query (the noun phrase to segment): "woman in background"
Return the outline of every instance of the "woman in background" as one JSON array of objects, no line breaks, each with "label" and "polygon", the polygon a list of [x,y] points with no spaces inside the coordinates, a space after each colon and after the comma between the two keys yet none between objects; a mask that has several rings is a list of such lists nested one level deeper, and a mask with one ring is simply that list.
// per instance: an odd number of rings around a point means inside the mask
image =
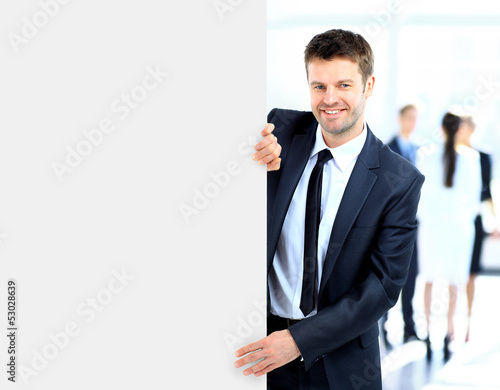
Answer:
[{"label": "woman in background", "polygon": [[420,271],[426,282],[424,294],[424,301],[428,335],[427,340],[427,359],[431,358],[432,354],[429,331],[433,282],[437,279],[446,279],[449,284],[449,304],[447,316],[447,332],[444,341],[444,357],[446,361],[450,358],[449,342],[454,339],[454,318],[458,285],[467,285],[474,239],[474,223],[480,204],[478,195],[481,189],[481,176],[478,152],[464,145],[459,144],[457,134],[462,124],[459,116],[447,112],[442,121],[442,127],[445,141],[443,145],[438,145],[431,151],[426,147],[420,149],[417,158],[417,166],[426,178],[422,191],[418,214],[419,224],[419,232],[418,241],[420,257]]},{"label": "woman in background", "polygon": [[[467,284],[468,314],[468,321],[466,337],[466,342],[469,341],[470,327],[470,320],[475,290],[475,280],[477,275],[481,269],[480,262],[484,238],[488,235],[484,230],[481,214],[477,214],[475,221],[475,238],[470,269],[469,280]],[[482,188],[480,194],[480,200],[485,203],[484,206],[488,209],[490,214],[494,216],[494,208],[490,185],[492,175],[491,171],[492,167],[491,156],[479,150],[482,184]],[[475,130],[476,126],[471,116],[464,116],[462,119],[462,126],[458,135],[458,142],[468,147],[471,147],[471,137]],[[494,236],[498,236],[498,233],[495,229]]]}]

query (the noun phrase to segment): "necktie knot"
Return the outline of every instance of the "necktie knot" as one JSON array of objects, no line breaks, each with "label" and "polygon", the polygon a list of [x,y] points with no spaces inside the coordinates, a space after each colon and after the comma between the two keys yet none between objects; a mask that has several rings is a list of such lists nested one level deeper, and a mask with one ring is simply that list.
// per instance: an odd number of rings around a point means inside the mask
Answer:
[{"label": "necktie knot", "polygon": [[325,163],[331,159],[333,158],[333,157],[330,150],[328,149],[324,149],[318,153],[318,160],[324,163]]}]

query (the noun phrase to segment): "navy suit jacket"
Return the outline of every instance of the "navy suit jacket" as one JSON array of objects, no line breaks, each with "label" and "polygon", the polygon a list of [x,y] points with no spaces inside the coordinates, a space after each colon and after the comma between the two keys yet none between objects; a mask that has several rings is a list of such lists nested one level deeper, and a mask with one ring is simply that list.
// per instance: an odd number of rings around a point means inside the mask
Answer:
[{"label": "navy suit jacket", "polygon": [[[321,361],[325,366],[330,383],[341,389],[354,388],[381,389],[380,366],[380,354],[378,346],[378,319],[395,304],[405,283],[415,240],[416,212],[424,177],[413,165],[383,144],[368,128],[366,142],[359,155],[344,193],[332,230],[320,285],[317,314],[292,325],[289,329],[302,355],[306,370]],[[312,150],[318,124],[312,112],[273,109],[268,116],[268,122],[275,125],[274,133],[282,147],[280,170],[268,173],[268,211],[267,271],[270,270],[285,217],[294,192]]]},{"label": "navy suit jacket", "polygon": [[389,145],[389,148],[400,155],[404,155],[403,154],[401,150],[397,141],[397,137],[393,137],[387,144],[388,147]]}]

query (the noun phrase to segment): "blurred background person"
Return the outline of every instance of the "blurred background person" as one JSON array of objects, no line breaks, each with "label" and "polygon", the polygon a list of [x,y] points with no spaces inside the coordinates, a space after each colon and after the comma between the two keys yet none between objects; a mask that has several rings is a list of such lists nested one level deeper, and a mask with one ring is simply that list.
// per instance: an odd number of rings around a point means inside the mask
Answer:
[{"label": "blurred background person", "polygon": [[458,285],[465,286],[468,280],[475,233],[474,222],[480,206],[479,195],[481,188],[481,172],[478,152],[460,143],[457,136],[462,122],[460,117],[447,112],[442,121],[442,128],[444,135],[444,145],[431,145],[419,149],[416,164],[426,178],[419,206],[419,231],[418,238],[420,271],[425,281],[424,302],[427,327],[427,357],[430,361],[432,356],[431,341],[429,331],[433,280],[444,278],[449,284],[449,304],[447,316],[447,330],[444,342],[444,359],[448,360],[450,356],[449,344],[454,338],[454,318]]},{"label": "blurred background person", "polygon": [[[475,222],[475,237],[470,269],[469,279],[467,284],[468,318],[467,331],[465,341],[469,341],[470,335],[470,320],[475,290],[475,280],[481,269],[480,262],[484,240],[488,235],[484,228],[481,213],[478,213]],[[478,150],[480,157],[480,161],[482,184],[480,195],[480,199],[482,203],[481,209],[493,216],[495,215],[494,207],[490,184],[492,177],[492,163],[490,155]],[[476,125],[471,116],[462,116],[462,124],[457,135],[457,139],[459,143],[468,147],[472,148],[471,143],[471,138],[475,130]],[[498,230],[496,226],[492,236],[498,237]]]},{"label": "blurred background person", "polygon": [[390,140],[387,144],[392,150],[401,155],[414,164],[415,164],[416,153],[418,148],[411,140],[411,136],[415,129],[416,128],[418,112],[416,106],[412,104],[408,104],[401,108],[399,112],[399,123],[400,129],[397,135]]},{"label": "blurred background person", "polygon": [[[416,154],[418,147],[411,140],[411,136],[416,127],[418,111],[416,106],[412,104],[408,104],[399,109],[399,131],[397,135],[390,140],[387,144],[392,150],[405,158],[413,164],[415,164]],[[401,298],[404,326],[403,343],[413,340],[419,340],[415,328],[415,324],[413,316],[413,306],[412,302],[415,290],[415,283],[418,272],[417,251],[416,243],[411,261],[407,280],[405,285],[402,290]],[[387,349],[393,348],[387,337],[387,331],[385,328],[385,324],[388,318],[388,312],[381,319],[382,336]]]}]

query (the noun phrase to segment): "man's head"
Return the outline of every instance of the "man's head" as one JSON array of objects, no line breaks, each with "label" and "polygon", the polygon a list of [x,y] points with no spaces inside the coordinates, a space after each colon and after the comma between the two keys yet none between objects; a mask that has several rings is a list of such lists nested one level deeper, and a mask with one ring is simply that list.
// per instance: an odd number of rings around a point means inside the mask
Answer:
[{"label": "man's head", "polygon": [[351,139],[359,134],[363,127],[364,110],[367,97],[371,96],[374,84],[373,69],[374,58],[370,46],[361,35],[348,31],[336,29],[315,36],[308,44],[305,51],[305,62],[310,92],[312,110],[316,118],[321,125],[326,142],[330,140],[337,146]]},{"label": "man's head", "polygon": [[331,60],[338,58],[349,59],[357,64],[361,75],[363,84],[365,84],[374,71],[374,56],[371,48],[367,41],[359,34],[340,29],[333,29],[320,34],[316,35],[309,43],[306,47],[304,57],[307,75],[309,72],[308,66],[314,59]]},{"label": "man's head", "polygon": [[416,106],[412,104],[408,104],[401,108],[399,112],[400,133],[404,137],[409,138],[412,132],[415,130],[417,121],[417,114],[418,114]]}]

